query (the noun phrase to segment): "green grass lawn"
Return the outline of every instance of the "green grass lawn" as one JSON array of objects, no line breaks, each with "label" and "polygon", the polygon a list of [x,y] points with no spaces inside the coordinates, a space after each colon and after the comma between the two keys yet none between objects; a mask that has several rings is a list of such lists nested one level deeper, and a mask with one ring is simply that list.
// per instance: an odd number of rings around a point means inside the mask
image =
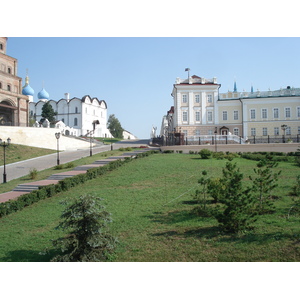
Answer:
[{"label": "green grass lawn", "polygon": [[[192,200],[192,195],[197,187],[202,170],[207,170],[209,175],[220,176],[227,160],[199,159],[199,155],[175,154],[155,154],[148,157],[133,161],[103,176],[76,187],[69,191],[39,202],[23,210],[0,219],[0,261],[49,261],[54,254],[51,240],[65,234],[55,229],[59,222],[60,215],[64,207],[58,203],[66,198],[71,201],[80,195],[89,193],[102,198],[107,211],[111,213],[113,221],[110,225],[110,231],[119,239],[119,246],[112,260],[125,262],[146,261],[180,261],[184,262],[251,261],[287,261],[292,262],[300,260],[300,218],[296,216],[285,218],[292,201],[288,195],[300,168],[288,162],[280,162],[276,170],[282,170],[279,180],[279,186],[276,190],[276,213],[260,216],[255,224],[255,230],[237,234],[222,234],[215,219],[196,216],[192,211],[197,204]],[[244,174],[245,182],[256,166],[256,162],[239,158],[233,159]],[[47,249],[46,255],[39,255]]]},{"label": "green grass lawn", "polygon": [[[34,147],[27,146],[14,144],[10,144],[6,149],[6,164],[8,164],[24,160],[49,154],[55,153],[57,151],[56,150]],[[0,147],[0,152],[1,150],[0,157],[0,166],[4,164],[4,160],[3,151],[2,147]]]}]

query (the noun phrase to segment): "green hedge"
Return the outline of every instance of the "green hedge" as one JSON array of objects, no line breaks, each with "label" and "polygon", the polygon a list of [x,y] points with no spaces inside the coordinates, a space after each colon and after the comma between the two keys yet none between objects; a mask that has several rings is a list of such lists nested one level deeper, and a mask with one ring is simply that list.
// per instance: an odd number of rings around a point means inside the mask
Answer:
[{"label": "green hedge", "polygon": [[[30,193],[19,196],[17,199],[13,199],[3,203],[0,203],[0,217],[4,216],[23,209],[23,208],[41,200],[51,197],[63,191],[66,191],[72,188],[89,180],[96,178],[116,169],[126,163],[132,160],[131,158],[125,158],[125,160],[119,160],[113,161],[106,165],[89,169],[86,173],[77,175],[72,177],[63,179],[56,184],[52,184],[47,186],[40,187],[38,190],[33,191]],[[151,154],[156,153],[156,151],[149,151],[142,153],[138,154],[136,158],[140,158],[145,157]]]}]

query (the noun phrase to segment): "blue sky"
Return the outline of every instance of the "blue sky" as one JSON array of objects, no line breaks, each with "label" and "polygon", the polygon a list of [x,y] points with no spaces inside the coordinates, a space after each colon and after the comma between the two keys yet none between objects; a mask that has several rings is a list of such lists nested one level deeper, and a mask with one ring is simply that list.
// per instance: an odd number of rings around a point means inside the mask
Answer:
[{"label": "blue sky", "polygon": [[148,138],[153,125],[160,128],[162,117],[173,103],[171,93],[176,77],[187,78],[186,68],[190,68],[190,75],[194,74],[202,77],[211,78],[215,76],[221,85],[220,92],[232,91],[235,79],[239,91],[245,90],[249,92],[252,84],[255,90],[275,90],[288,85],[296,87],[300,87],[300,61],[299,57],[300,49],[300,38],[275,37],[120,37],[9,37],[8,41],[7,54],[18,59],[18,76],[25,78],[27,68],[29,73],[31,87],[35,90],[36,95],[41,90],[43,85],[50,95],[51,99],[58,100],[64,97],[64,93],[69,92],[71,97],[82,97],[86,95],[106,100],[108,107],[108,114],[114,114],[120,121],[123,127],[140,138]]}]

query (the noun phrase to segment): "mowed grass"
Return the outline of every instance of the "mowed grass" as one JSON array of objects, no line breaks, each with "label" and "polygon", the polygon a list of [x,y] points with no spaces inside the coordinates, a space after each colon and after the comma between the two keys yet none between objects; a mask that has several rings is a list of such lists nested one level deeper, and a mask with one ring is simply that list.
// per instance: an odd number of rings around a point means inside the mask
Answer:
[{"label": "mowed grass", "polygon": [[[55,229],[59,222],[60,215],[64,207],[58,203],[66,198],[71,201],[80,195],[89,193],[102,198],[107,211],[111,213],[113,221],[110,225],[110,231],[120,240],[116,254],[112,257],[112,261],[132,262],[141,261],[153,262],[158,261],[206,262],[229,261],[300,261],[300,218],[296,216],[286,217],[292,202],[289,193],[299,172],[299,168],[290,163],[280,162],[276,170],[282,170],[279,180],[279,186],[276,190],[276,214],[259,216],[254,231],[231,235],[220,232],[217,221],[212,218],[199,217],[191,212],[196,205],[191,196],[199,186],[197,182],[204,169],[212,176],[220,176],[227,160],[199,159],[199,155],[175,154],[155,154],[145,158],[134,160],[104,176],[87,182],[69,191],[35,204],[19,212],[0,219],[0,261],[49,261],[55,253],[50,240],[65,234]],[[252,175],[257,162],[237,158],[233,160],[244,174],[245,184],[249,175]],[[39,255],[43,251],[46,255]]]},{"label": "mowed grass", "polygon": [[[14,144],[10,144],[10,145],[6,147],[6,164],[8,164],[32,158],[46,155],[51,154],[56,152],[56,150],[54,150],[42,148],[27,146]],[[0,166],[4,164],[4,162],[3,147],[0,147]]]}]

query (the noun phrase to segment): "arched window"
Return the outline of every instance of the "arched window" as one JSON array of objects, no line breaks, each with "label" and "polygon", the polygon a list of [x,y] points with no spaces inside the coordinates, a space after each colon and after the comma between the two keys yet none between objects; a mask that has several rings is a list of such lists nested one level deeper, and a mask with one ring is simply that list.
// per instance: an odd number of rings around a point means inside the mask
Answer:
[{"label": "arched window", "polygon": [[0,44],[0,50],[3,50],[3,46],[4,45]]},{"label": "arched window", "polygon": [[0,89],[2,89],[2,83],[0,81]]},{"label": "arched window", "polygon": [[8,67],[8,73],[11,74],[11,69],[12,68]]},{"label": "arched window", "polygon": [[11,91],[11,89],[10,85],[7,85],[7,90],[10,91]]},{"label": "arched window", "polygon": [[78,113],[78,107],[75,107],[75,113]]},{"label": "arched window", "polygon": [[74,118],[74,126],[77,126],[78,124],[78,119],[76,118]]}]

